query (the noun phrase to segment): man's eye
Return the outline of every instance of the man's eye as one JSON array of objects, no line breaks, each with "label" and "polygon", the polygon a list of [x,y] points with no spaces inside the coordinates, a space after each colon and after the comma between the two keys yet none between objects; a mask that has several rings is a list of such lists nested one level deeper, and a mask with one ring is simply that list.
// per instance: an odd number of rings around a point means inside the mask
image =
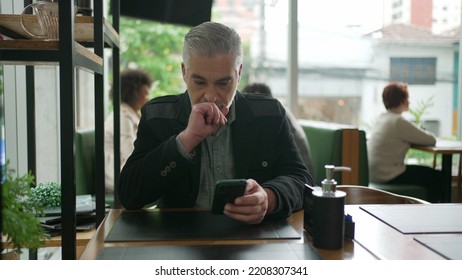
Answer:
[{"label": "man's eye", "polygon": [[201,86],[199,85],[203,85],[206,83],[204,81],[196,80],[194,80],[194,82],[195,84]]},{"label": "man's eye", "polygon": [[224,88],[229,86],[233,83],[232,82],[231,80],[227,81],[219,82],[217,83],[219,87]]}]

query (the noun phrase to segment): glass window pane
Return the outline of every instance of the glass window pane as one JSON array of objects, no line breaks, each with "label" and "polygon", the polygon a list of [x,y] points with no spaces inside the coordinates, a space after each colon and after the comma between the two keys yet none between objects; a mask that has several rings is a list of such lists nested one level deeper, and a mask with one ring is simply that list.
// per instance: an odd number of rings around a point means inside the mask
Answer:
[{"label": "glass window pane", "polygon": [[[299,118],[325,121],[356,125],[367,130],[372,126],[376,116],[385,110],[381,100],[382,89],[389,81],[397,80],[409,83],[411,107],[434,97],[435,103],[422,118],[431,122],[440,123],[439,136],[451,136],[457,133],[458,81],[458,51],[460,16],[460,0],[383,0],[379,1],[361,0],[304,0],[298,2],[298,108],[293,108]],[[289,97],[288,56],[288,39],[289,0],[215,0],[212,6],[212,20],[221,22],[236,29],[242,37],[245,55],[243,74],[239,89],[250,83],[266,83],[271,88],[273,95],[286,105]],[[156,80],[155,95],[178,93],[184,90],[180,70],[182,38],[189,28],[136,20],[129,24],[124,19],[121,24],[122,46],[122,65],[126,67],[135,64],[139,67],[151,69]],[[406,114],[407,119],[412,119],[412,115]],[[143,48],[136,49],[133,43]]]}]

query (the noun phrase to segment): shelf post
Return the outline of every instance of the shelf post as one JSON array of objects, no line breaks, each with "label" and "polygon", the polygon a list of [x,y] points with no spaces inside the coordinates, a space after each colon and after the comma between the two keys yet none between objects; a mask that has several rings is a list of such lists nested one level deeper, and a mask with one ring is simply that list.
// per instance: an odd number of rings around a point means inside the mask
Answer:
[{"label": "shelf post", "polygon": [[75,130],[75,75],[74,52],[75,47],[74,34],[74,0],[59,1],[59,68],[60,90],[59,94],[60,104],[61,165],[62,201],[61,211],[62,219],[62,259],[67,260],[71,260],[76,259],[76,197],[74,144]]},{"label": "shelf post", "polygon": [[[96,182],[95,185],[96,207],[96,225],[99,226],[105,215],[105,172],[104,149],[104,96],[105,92],[104,83],[104,70],[102,74],[94,72],[95,84],[94,104],[95,118],[95,178]],[[103,1],[94,1],[94,53],[100,57],[104,58],[103,9]]]},{"label": "shelf post", "polygon": [[[120,201],[118,197],[118,188],[117,184],[120,173],[120,105],[121,101],[120,92],[120,51],[118,45],[112,48],[113,56],[113,87],[114,129],[114,187],[114,208],[121,208]],[[120,0],[112,0],[111,2],[113,21],[113,26],[117,33],[120,34],[119,30],[120,22]]]}]

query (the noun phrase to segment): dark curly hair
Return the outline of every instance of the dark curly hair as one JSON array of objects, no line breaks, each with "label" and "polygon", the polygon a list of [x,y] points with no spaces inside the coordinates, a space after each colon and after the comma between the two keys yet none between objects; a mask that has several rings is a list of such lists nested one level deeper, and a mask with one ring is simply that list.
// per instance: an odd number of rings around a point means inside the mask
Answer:
[{"label": "dark curly hair", "polygon": [[[129,69],[122,72],[120,76],[120,81],[121,101],[126,103],[132,106],[135,102],[139,93],[141,87],[145,85],[151,87],[153,80],[148,72],[143,70],[135,69]],[[111,101],[113,98],[113,88],[112,87],[109,94]]]},{"label": "dark curly hair", "polygon": [[255,93],[264,94],[270,96],[272,96],[272,94],[271,90],[269,86],[263,83],[252,83],[250,84],[249,84],[243,88],[242,92],[247,93]]},{"label": "dark curly hair", "polygon": [[384,89],[382,94],[382,98],[384,105],[387,110],[390,109],[398,107],[409,97],[408,89],[407,84],[398,82],[390,82]]}]

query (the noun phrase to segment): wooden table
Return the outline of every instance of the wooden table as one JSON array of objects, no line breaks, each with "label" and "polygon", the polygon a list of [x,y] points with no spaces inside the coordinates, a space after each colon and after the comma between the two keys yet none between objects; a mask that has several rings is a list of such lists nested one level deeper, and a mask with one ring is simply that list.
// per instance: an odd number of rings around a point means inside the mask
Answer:
[{"label": "wooden table", "polygon": [[[108,247],[120,246],[123,247],[138,246],[161,245],[218,245],[241,244],[262,244],[270,242],[269,240],[247,240],[243,239],[237,240],[190,240],[180,240],[158,241],[148,241],[126,242],[105,242],[106,237],[121,215],[126,210],[120,209],[111,209],[109,213],[101,224],[83,252],[80,259],[96,259],[99,253],[103,248]],[[303,211],[299,211],[288,218],[288,222],[302,237],[301,239],[287,241],[290,242],[303,242]],[[191,211],[191,209],[186,209],[186,211]],[[159,211],[157,209],[152,211]],[[278,241],[271,241],[276,242]]]},{"label": "wooden table", "polygon": [[[407,259],[415,260],[424,259],[440,260],[444,258],[413,239],[414,235],[404,235],[366,212],[360,209],[360,205],[346,205],[345,212],[353,216],[353,219],[356,225],[356,231],[355,240],[351,241],[346,240],[343,248],[339,250],[328,250],[318,249],[318,251],[323,258],[327,260],[355,260],[388,259],[396,260]],[[120,209],[112,209],[86,247],[81,256],[82,260],[96,259],[99,253],[103,248],[112,247],[148,246],[151,245],[206,245],[229,244],[252,244],[278,242],[282,241],[268,240],[204,240],[196,241],[180,240],[174,241],[126,242],[104,242],[106,237],[124,210]],[[301,234],[302,238],[295,240],[286,240],[281,242],[304,242],[312,244],[312,239],[303,229],[303,212],[299,211],[288,218],[289,224],[293,226],[295,230]]]},{"label": "wooden table", "polygon": [[[356,242],[365,248],[372,254],[379,259],[398,260],[422,260],[426,259],[435,260],[445,259],[443,257],[414,240],[414,237],[419,236],[424,236],[421,234],[403,234],[366,212],[360,209],[360,205],[346,205],[346,213],[351,214],[355,223],[355,242]],[[432,206],[430,204],[421,206]]]},{"label": "wooden table", "polygon": [[[282,241],[278,240],[214,240],[188,241],[190,240],[176,241],[169,241],[157,242],[153,241],[149,242],[115,242],[105,243],[104,240],[124,210],[120,209],[112,209],[98,228],[95,234],[86,247],[82,254],[80,259],[87,260],[96,259],[101,250],[106,247],[114,247],[118,246],[122,247],[131,246],[169,245],[208,245],[251,244],[262,244]],[[328,250],[319,250],[322,257],[326,259],[333,259],[337,260],[348,259],[377,259],[364,248],[353,241],[345,241],[345,245],[343,249],[334,251]],[[303,211],[298,211],[287,219],[288,223],[301,235],[301,239],[295,240],[286,240],[282,242],[296,242],[301,243],[303,242],[312,243],[310,236],[304,233],[303,224]]]},{"label": "wooden table", "polygon": [[[462,156],[462,141],[458,141],[438,139],[435,146],[419,146],[415,145],[411,146],[411,148],[431,153],[435,155],[442,154],[442,171],[445,177],[446,182],[444,191],[443,196],[443,202],[451,202],[451,197],[452,167],[452,159],[454,154],[459,154],[459,156]],[[457,188],[457,195],[460,199],[462,173],[461,175],[461,162],[459,162],[457,181],[458,179]]]}]

